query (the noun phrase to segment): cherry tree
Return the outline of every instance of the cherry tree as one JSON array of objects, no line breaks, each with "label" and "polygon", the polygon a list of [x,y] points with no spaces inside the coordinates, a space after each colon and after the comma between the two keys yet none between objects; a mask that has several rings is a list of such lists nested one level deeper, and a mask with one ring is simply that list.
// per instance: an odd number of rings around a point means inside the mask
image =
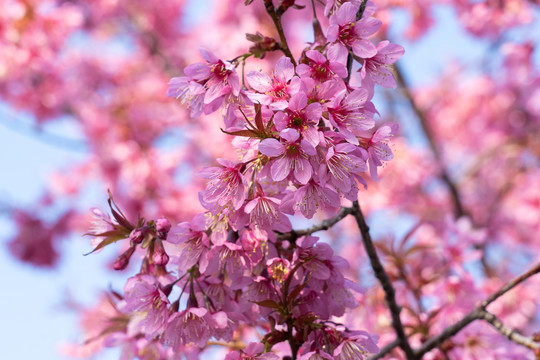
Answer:
[{"label": "cherry tree", "polygon": [[[81,310],[82,341],[64,350],[72,356],[89,357],[109,347],[120,347],[123,359],[170,359],[208,357],[229,359],[534,359],[540,356],[538,297],[537,233],[540,228],[540,173],[539,169],[540,85],[534,35],[524,39],[515,36],[537,18],[538,10],[534,1],[291,1],[251,0],[215,2],[211,18],[202,29],[181,23],[186,2],[28,2],[8,1],[2,19],[2,99],[12,107],[31,113],[39,126],[64,117],[79,125],[89,157],[77,167],[57,173],[37,209],[13,209],[13,219],[20,231],[7,246],[18,259],[51,268],[58,259],[61,239],[70,233],[86,233],[90,244],[88,256],[113,256],[112,269],[126,274],[124,288],[105,291],[95,307]],[[465,33],[490,45],[481,67],[471,71],[466,64],[447,64],[440,78],[413,89],[399,59],[407,57],[406,42],[420,41],[435,24],[434,15],[442,5],[453,9]],[[74,205],[96,180],[108,191],[108,204],[83,214],[75,205],[64,207],[55,221],[37,215],[67,200]],[[394,36],[391,25],[405,13],[411,20],[403,33]],[[108,54],[107,46],[120,41],[124,53]],[[159,146],[167,136],[176,139],[173,149]],[[414,146],[414,136],[425,138],[425,146]]]}]

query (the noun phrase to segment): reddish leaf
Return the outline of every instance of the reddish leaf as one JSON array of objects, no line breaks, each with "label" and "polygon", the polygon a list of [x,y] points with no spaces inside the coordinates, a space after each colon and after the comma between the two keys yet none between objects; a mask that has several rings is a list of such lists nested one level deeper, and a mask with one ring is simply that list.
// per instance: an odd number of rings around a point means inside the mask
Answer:
[{"label": "reddish leaf", "polygon": [[237,136],[252,137],[258,137],[258,135],[256,132],[249,130],[241,130],[230,132],[221,129],[221,131],[229,135]]},{"label": "reddish leaf", "polygon": [[84,256],[94,253],[94,252],[103,248],[108,245],[120,240],[125,239],[125,236],[121,235],[116,235],[114,236],[109,236],[107,237],[94,248],[91,252],[84,254]]},{"label": "reddish leaf", "polygon": [[254,303],[260,306],[270,308],[277,309],[281,308],[279,304],[272,300],[264,300],[262,301],[254,301]]},{"label": "reddish leaf", "polygon": [[266,131],[263,123],[261,109],[261,105],[257,103],[255,105],[254,103],[255,113],[255,122],[258,130],[262,132]]}]

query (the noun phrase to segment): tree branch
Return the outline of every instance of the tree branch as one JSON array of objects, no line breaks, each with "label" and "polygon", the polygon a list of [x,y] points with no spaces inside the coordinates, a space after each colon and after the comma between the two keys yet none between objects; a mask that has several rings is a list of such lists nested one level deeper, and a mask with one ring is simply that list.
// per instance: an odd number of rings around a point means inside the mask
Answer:
[{"label": "tree branch", "polygon": [[353,202],[353,214],[355,218],[362,235],[362,239],[372,267],[376,276],[380,283],[385,293],[385,299],[390,310],[392,319],[392,324],[397,336],[399,345],[405,353],[408,360],[412,360],[416,359],[415,354],[411,348],[406,335],[399,315],[401,310],[396,301],[395,296],[395,291],[384,268],[379,259],[374,245],[369,232],[369,228],[365,220],[362,212],[357,201]]},{"label": "tree branch", "polygon": [[460,193],[458,188],[451,178],[446,169],[445,164],[434,137],[433,132],[423,111],[419,107],[417,103],[416,103],[407,83],[399,66],[396,63],[394,66],[397,80],[412,109],[419,120],[423,131],[438,164],[441,172],[440,177],[447,186],[450,193],[454,208],[455,217],[457,218],[468,215],[462,202]]},{"label": "tree branch", "polygon": [[481,303],[480,309],[484,310],[488,305],[524,281],[536,274],[540,272],[540,263],[539,263],[526,272],[510,281],[500,289],[491,295],[485,300]]},{"label": "tree branch", "polygon": [[500,333],[515,343],[536,351],[540,349],[540,343],[536,342],[532,338],[524,336],[518,332],[505,326],[495,315],[487,311],[479,311],[479,317],[477,318],[484,320],[490,324]]},{"label": "tree branch", "polygon": [[353,208],[349,208],[343,207],[339,211],[334,217],[327,219],[323,221],[319,224],[311,227],[307,229],[299,230],[293,230],[289,232],[277,235],[277,240],[285,240],[294,241],[302,236],[310,235],[316,232],[330,229],[332,227],[348,215],[353,212]]},{"label": "tree branch", "polygon": [[[350,81],[352,69],[353,61],[353,54],[350,52],[353,50],[349,50],[349,54],[347,58],[347,74],[346,83],[348,84]],[[367,4],[367,0],[363,0],[356,15],[356,21],[358,21],[362,19]]]},{"label": "tree branch", "polygon": [[369,357],[368,360],[377,360],[381,359],[389,353],[395,348],[399,346],[400,343],[398,339],[397,339],[382,347],[378,353]]},{"label": "tree branch", "polygon": [[485,308],[494,301],[527,279],[540,272],[540,263],[539,263],[523,274],[510,281],[497,291],[491,295],[478,306],[470,312],[461,320],[445,329],[438,335],[431,338],[424,343],[419,349],[415,350],[415,354],[418,358],[443,343],[443,342],[456,334],[476,319],[484,319]]},{"label": "tree branch", "polygon": [[417,358],[421,358],[424,354],[428,352],[442,344],[443,342],[452,337],[472,322],[478,318],[478,314],[475,309],[466,315],[460,320],[456,323],[444,329],[440,334],[429,339],[423,343],[421,347],[415,350],[415,354]]},{"label": "tree branch", "polygon": [[280,38],[280,47],[284,54],[291,59],[291,61],[296,68],[296,62],[288,45],[282,24],[281,19],[282,13],[277,11],[274,6],[272,0],[264,0],[265,7],[267,12],[270,16],[275,26]]}]

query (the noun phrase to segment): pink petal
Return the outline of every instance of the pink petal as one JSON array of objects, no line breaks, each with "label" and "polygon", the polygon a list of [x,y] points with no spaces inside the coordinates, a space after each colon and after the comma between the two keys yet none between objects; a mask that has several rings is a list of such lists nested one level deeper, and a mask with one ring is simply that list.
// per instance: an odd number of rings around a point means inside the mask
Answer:
[{"label": "pink petal", "polygon": [[374,148],[377,155],[377,158],[384,161],[389,161],[393,159],[393,154],[390,148],[387,144],[383,143],[378,143]]},{"label": "pink petal", "polygon": [[368,99],[368,93],[366,89],[360,88],[359,88],[350,93],[347,97],[345,101],[346,104],[349,104],[356,107],[362,106]]},{"label": "pink petal", "polygon": [[301,87],[302,83],[301,79],[298,77],[296,76],[292,78],[289,85],[288,86],[288,90],[290,94],[294,94],[298,93]]},{"label": "pink petal", "polygon": [[306,117],[310,120],[314,122],[319,123],[318,122],[322,115],[322,107],[320,103],[316,102],[309,104],[306,109]]},{"label": "pink petal", "polygon": [[344,136],[346,141],[351,144],[358,145],[359,145],[359,141],[357,137],[345,126],[339,126],[339,132]]},{"label": "pink petal", "polygon": [[344,4],[338,9],[338,10],[336,14],[336,18],[338,25],[342,26],[355,22],[356,18],[356,15],[359,9],[359,7],[352,3],[348,2]]},{"label": "pink petal", "polygon": [[222,329],[227,327],[228,323],[228,317],[225,312],[221,311],[214,314],[212,315],[213,319],[217,325],[218,327]]},{"label": "pink petal", "polygon": [[206,179],[211,179],[217,175],[217,174],[221,169],[217,167],[204,167],[197,172],[197,176]]},{"label": "pink petal", "polygon": [[250,214],[254,209],[257,205],[259,200],[259,198],[256,198],[248,202],[244,208],[245,213]]},{"label": "pink petal", "polygon": [[312,167],[307,159],[300,159],[296,161],[294,169],[294,174],[296,179],[302,184],[307,184],[310,179],[311,179],[313,171]]},{"label": "pink petal", "polygon": [[362,58],[370,58],[376,55],[377,53],[376,47],[374,45],[370,40],[364,39],[359,39],[355,41],[354,41],[352,45],[352,49],[354,54]]},{"label": "pink petal", "polygon": [[330,42],[335,42],[338,38],[339,30],[339,26],[336,24],[332,25],[330,25],[327,31],[327,40]]},{"label": "pink petal", "polygon": [[268,104],[270,109],[273,110],[283,110],[287,108],[288,106],[288,102],[285,100],[277,100],[279,101],[271,102]]},{"label": "pink petal", "polygon": [[285,156],[286,157],[282,157],[275,160],[271,167],[271,171],[272,179],[275,181],[280,181],[286,178],[289,174],[292,169],[292,163],[291,159]]},{"label": "pink petal", "polygon": [[304,92],[300,92],[292,96],[289,102],[289,109],[293,111],[297,111],[301,110],[305,108],[307,104],[307,97],[305,93]]},{"label": "pink petal", "polygon": [[273,229],[282,232],[288,232],[292,230],[292,225],[288,217],[280,211],[278,211],[278,219],[274,222],[273,227]]},{"label": "pink petal", "polygon": [[204,308],[195,308],[193,307],[188,309],[189,312],[199,317],[202,317],[207,314],[208,311]]},{"label": "pink petal", "polygon": [[235,163],[227,159],[221,158],[217,158],[216,160],[219,164],[223,166],[224,167],[233,168],[237,165]]},{"label": "pink petal", "polygon": [[305,140],[303,138],[300,143],[302,151],[311,156],[313,156],[318,155],[314,146]]},{"label": "pink petal", "polygon": [[274,123],[276,127],[277,130],[280,131],[284,129],[288,126],[288,122],[289,120],[287,114],[286,116],[283,112],[279,112],[274,115]]},{"label": "pink petal", "polygon": [[264,93],[271,90],[271,78],[267,74],[260,72],[256,71],[252,71],[247,74],[246,78],[249,85],[254,89],[259,92]]},{"label": "pink petal", "polygon": [[280,132],[280,137],[281,137],[286,140],[290,143],[294,143],[299,137],[300,136],[297,130],[292,128],[288,128],[283,130]]},{"label": "pink petal", "polygon": [[317,279],[321,280],[325,280],[330,278],[331,273],[329,268],[321,262],[319,261],[313,261],[309,263],[306,266],[311,273],[312,276]]},{"label": "pink petal", "polygon": [[317,146],[319,143],[320,139],[318,130],[314,127],[309,127],[302,132],[303,138],[313,146]]},{"label": "pink petal", "polygon": [[228,76],[228,83],[231,87],[235,96],[238,96],[239,93],[241,88],[239,77],[236,73],[233,73]]},{"label": "pink petal", "polygon": [[194,63],[196,64],[191,64],[184,68],[184,73],[189,77],[195,80],[202,80],[207,79],[210,75],[211,73],[210,68],[207,64],[203,63]]},{"label": "pink petal", "polygon": [[330,69],[337,75],[342,78],[346,78],[348,74],[348,73],[347,69],[345,65],[339,62],[331,62],[330,65]]},{"label": "pink petal", "polygon": [[313,185],[307,185],[302,187],[297,191],[295,195],[295,199],[297,203],[297,207],[300,211],[306,218],[311,219],[317,210],[317,203],[312,191]]},{"label": "pink petal", "polygon": [[396,62],[398,60],[404,55],[405,51],[403,47],[397,44],[389,44],[388,46],[383,49],[385,50],[381,50],[380,54],[380,58],[378,57],[377,59],[382,62],[388,64],[392,64]]},{"label": "pink petal", "polygon": [[331,44],[328,48],[328,52],[331,52],[335,54],[336,61],[345,64],[347,63],[348,51],[346,47],[342,44],[339,42]]},{"label": "pink petal", "polygon": [[284,56],[277,61],[277,63],[275,69],[275,74],[279,76],[279,77],[288,81],[289,80],[294,76],[294,67],[291,61],[288,57]]},{"label": "pink petal", "polygon": [[376,71],[372,72],[370,72],[371,77],[375,82],[381,86],[388,88],[394,88],[394,90],[397,86],[393,73],[387,68],[385,67],[378,67]]},{"label": "pink petal", "polygon": [[209,63],[215,63],[219,61],[219,59],[211,52],[206,49],[202,48],[199,49],[199,50],[203,58]]},{"label": "pink petal", "polygon": [[296,71],[299,76],[304,77],[310,76],[311,72],[310,68],[308,65],[304,64],[300,64],[296,67]]},{"label": "pink petal", "polygon": [[385,139],[390,136],[392,132],[392,128],[388,125],[384,125],[379,128],[373,135],[371,141],[373,143],[377,143]]},{"label": "pink petal", "polygon": [[204,102],[205,104],[209,104],[213,101],[215,100],[222,95],[223,95],[223,91],[226,85],[222,82],[213,82],[209,87],[204,97]]},{"label": "pink petal", "polygon": [[306,56],[312,60],[317,63],[325,63],[327,59],[318,51],[313,50],[309,50],[306,52]]},{"label": "pink petal", "polygon": [[336,145],[335,150],[336,152],[345,153],[349,153],[354,151],[357,147],[351,144],[347,143],[344,143]]},{"label": "pink petal", "polygon": [[264,346],[262,343],[258,343],[252,342],[248,344],[245,350],[245,353],[250,356],[254,356],[263,352],[264,350]]},{"label": "pink petal", "polygon": [[361,37],[367,37],[375,33],[382,25],[382,21],[378,19],[373,17],[368,17],[370,18],[365,18],[363,19],[355,25],[355,33]]},{"label": "pink petal", "polygon": [[378,180],[377,167],[373,158],[368,159],[369,165],[370,174],[373,180],[377,181]]},{"label": "pink petal", "polygon": [[280,155],[285,151],[283,146],[278,140],[273,138],[268,138],[270,139],[265,139],[260,142],[259,147],[259,151],[263,154],[270,157],[276,157]]},{"label": "pink petal", "polygon": [[322,191],[325,197],[325,202],[331,206],[332,206],[337,208],[341,206],[341,202],[338,194],[333,190],[325,187],[326,188],[322,188]]}]

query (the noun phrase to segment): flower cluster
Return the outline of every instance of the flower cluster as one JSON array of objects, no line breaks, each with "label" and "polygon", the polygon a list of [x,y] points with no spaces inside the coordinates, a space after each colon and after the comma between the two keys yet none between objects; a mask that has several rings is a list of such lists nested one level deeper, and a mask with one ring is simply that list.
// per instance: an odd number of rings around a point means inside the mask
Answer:
[{"label": "flower cluster", "polygon": [[[317,210],[333,211],[340,207],[343,198],[353,201],[357,199],[358,184],[366,186],[365,173],[369,170],[372,178],[377,178],[377,168],[394,156],[386,141],[397,131],[395,123],[376,125],[374,119],[377,111],[372,101],[374,83],[388,87],[395,87],[395,81],[388,67],[403,55],[403,48],[384,40],[377,47],[366,37],[374,33],[382,24],[372,16],[375,7],[367,5],[360,20],[355,19],[361,11],[358,4],[347,1],[331,16],[327,44],[314,44],[303,55],[298,66],[285,56],[278,60],[271,74],[255,71],[249,72],[245,78],[247,85],[240,88],[235,68],[239,62],[221,60],[206,50],[200,51],[207,62],[190,65],[185,70],[186,76],[171,79],[168,95],[178,98],[190,107],[192,116],[211,113],[223,108],[226,133],[236,136],[232,143],[241,155],[240,161],[218,159],[219,166],[202,169],[200,175],[209,181],[200,201],[214,219],[212,237],[225,237],[214,229],[242,228],[246,224],[264,231],[288,231],[292,228],[285,214],[300,214],[311,219]],[[348,53],[363,64],[360,70],[361,85],[357,87],[348,84],[347,58]]]},{"label": "flower cluster", "polygon": [[[230,61],[220,59],[207,50],[200,50],[205,62],[189,65],[184,70],[185,76],[171,79],[168,94],[190,107],[192,117],[221,110],[224,115],[224,132],[235,137],[232,142],[240,155],[238,161],[218,159],[218,166],[202,168],[198,174],[208,182],[198,199],[207,211],[173,227],[164,219],[148,221],[140,218],[135,226],[110,202],[115,222],[101,214],[101,231],[92,233],[98,238],[96,250],[122,238],[129,238],[130,247],[116,260],[115,269],[124,269],[138,246],[146,251],[140,273],[128,280],[116,308],[128,320],[117,330],[124,333],[122,341],[129,344],[144,337],[146,345],[159,346],[163,354],[203,349],[211,339],[232,343],[237,332],[246,327],[264,329],[266,334],[261,341],[228,354],[225,359],[278,359],[271,351],[276,344],[288,341],[293,357],[300,355],[304,358],[364,359],[367,354],[377,352],[376,336],[363,331],[351,331],[330,320],[357,306],[354,293],[360,289],[342,273],[350,265],[344,258],[337,256],[329,245],[310,235],[287,240],[283,235],[293,229],[288,215],[300,214],[309,219],[318,211],[336,212],[345,200],[356,201],[360,186],[367,187],[366,174],[376,179],[378,167],[394,157],[386,141],[397,131],[394,124],[375,124],[377,111],[372,101],[374,83],[395,88],[393,76],[388,67],[404,53],[402,47],[384,41],[377,46],[368,39],[382,24],[372,16],[376,8],[370,3],[346,2],[332,11],[326,40],[312,43],[299,60],[284,56],[279,58],[271,74],[253,70],[241,79],[236,68],[253,54],[249,53]],[[351,59],[361,64],[358,76],[360,86],[350,85]]]}]

